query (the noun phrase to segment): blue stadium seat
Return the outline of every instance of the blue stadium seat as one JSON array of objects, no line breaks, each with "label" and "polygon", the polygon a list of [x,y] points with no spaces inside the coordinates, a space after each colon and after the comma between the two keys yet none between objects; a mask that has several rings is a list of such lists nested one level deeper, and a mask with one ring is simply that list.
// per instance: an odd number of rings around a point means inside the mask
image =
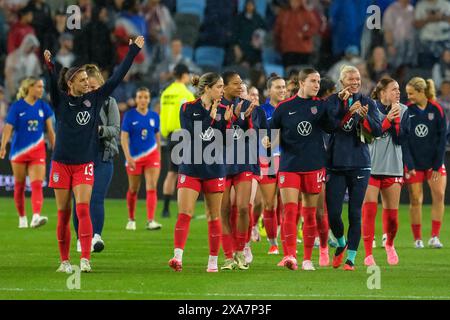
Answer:
[{"label": "blue stadium seat", "polygon": [[177,13],[183,13],[192,14],[196,15],[200,17],[200,21],[203,22],[205,12],[206,4],[206,0],[177,0]]},{"label": "blue stadium seat", "polygon": [[[266,16],[267,4],[268,0],[254,0],[256,11],[262,18],[265,18]],[[244,9],[245,4],[246,0],[239,0],[238,5],[238,12],[240,13],[245,10]]]},{"label": "blue stadium seat", "polygon": [[194,50],[193,48],[189,46],[183,45],[182,54],[184,58],[189,58],[187,59],[193,60],[194,56]]},{"label": "blue stadium seat", "polygon": [[225,50],[219,47],[205,46],[199,46],[195,51],[195,63],[200,66],[205,66],[221,68],[223,64],[225,55]]},{"label": "blue stadium seat", "polygon": [[282,59],[280,54],[273,48],[268,47],[263,49],[262,56],[263,63],[276,64],[282,64]]},{"label": "blue stadium seat", "polygon": [[275,73],[280,76],[283,77],[285,76],[285,71],[283,65],[279,64],[265,63],[263,63],[263,67],[266,75],[268,77],[273,73]]}]

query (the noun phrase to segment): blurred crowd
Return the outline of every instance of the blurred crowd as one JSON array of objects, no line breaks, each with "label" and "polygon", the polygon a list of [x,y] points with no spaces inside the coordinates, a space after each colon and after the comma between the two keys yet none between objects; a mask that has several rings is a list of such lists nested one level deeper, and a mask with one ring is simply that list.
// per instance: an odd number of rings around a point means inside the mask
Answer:
[{"label": "blurred crowd", "polygon": [[[274,72],[288,79],[293,78],[303,66],[313,66],[338,85],[340,67],[345,64],[357,66],[363,78],[363,93],[369,94],[379,79],[386,75],[394,77],[403,86],[413,76],[432,78],[437,85],[439,101],[450,119],[450,0],[85,0],[71,1],[49,0],[0,0],[0,68],[5,71],[0,73],[0,135],[8,106],[14,99],[20,80],[28,76],[44,76],[42,64],[42,51],[47,49],[51,50],[58,67],[68,67],[88,63],[96,63],[108,77],[127,52],[129,38],[144,34],[147,47],[140,53],[125,80],[113,94],[122,113],[134,105],[133,95],[139,86],[150,87],[156,111],[160,93],[173,79],[173,68],[182,62],[193,73],[212,71],[222,72],[231,69],[238,71],[248,84],[259,89],[261,103],[265,100],[264,94],[267,77]],[[67,8],[74,4],[80,7],[81,28],[71,30],[71,13],[67,14]],[[381,29],[368,27],[366,18],[374,14],[370,21],[380,22]],[[380,17],[376,16],[377,11],[366,12],[371,4],[379,5]]]}]

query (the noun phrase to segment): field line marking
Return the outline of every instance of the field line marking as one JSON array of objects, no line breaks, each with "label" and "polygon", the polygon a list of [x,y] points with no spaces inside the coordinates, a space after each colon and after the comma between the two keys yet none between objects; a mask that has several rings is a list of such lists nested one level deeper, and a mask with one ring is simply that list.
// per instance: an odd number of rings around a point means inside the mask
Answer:
[{"label": "field line marking", "polygon": [[72,292],[89,293],[112,293],[123,294],[121,293],[131,294],[153,296],[196,296],[219,297],[245,297],[249,298],[254,297],[281,298],[334,298],[370,298],[389,299],[387,298],[396,299],[450,299],[450,296],[418,296],[408,295],[404,296],[398,295],[379,295],[375,294],[371,295],[350,295],[328,294],[271,294],[263,293],[259,294],[247,293],[249,294],[241,293],[232,294],[222,293],[199,293],[183,292],[185,293],[177,292],[151,292],[128,290],[77,290],[38,288],[34,289],[14,288],[0,288],[0,292],[27,292],[68,293]]}]

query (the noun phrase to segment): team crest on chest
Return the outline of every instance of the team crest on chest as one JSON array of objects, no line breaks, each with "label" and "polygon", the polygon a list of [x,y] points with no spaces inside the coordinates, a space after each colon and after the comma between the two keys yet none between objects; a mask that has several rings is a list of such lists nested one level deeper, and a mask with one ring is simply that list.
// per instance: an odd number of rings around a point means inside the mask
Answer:
[{"label": "team crest on chest", "polygon": [[149,120],[150,126],[154,127],[155,125],[155,123],[154,119],[151,119]]},{"label": "team crest on chest", "polygon": [[314,107],[311,107],[311,112],[313,115],[317,114],[318,110],[316,106],[312,106]]},{"label": "team crest on chest", "polygon": [[42,119],[44,116],[44,114],[42,110],[39,110],[39,115]]},{"label": "team crest on chest", "polygon": [[89,108],[90,106],[91,108],[91,102],[89,100],[85,100],[83,103],[83,105],[84,105]]},{"label": "team crest on chest", "polygon": [[431,122],[434,118],[434,113],[428,113],[428,118]]}]

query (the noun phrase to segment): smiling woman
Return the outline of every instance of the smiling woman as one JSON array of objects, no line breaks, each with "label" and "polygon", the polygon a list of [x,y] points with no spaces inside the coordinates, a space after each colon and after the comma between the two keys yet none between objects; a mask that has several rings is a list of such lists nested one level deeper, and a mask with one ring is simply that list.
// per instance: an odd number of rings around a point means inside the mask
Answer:
[{"label": "smiling woman", "polygon": [[79,237],[81,245],[81,254],[80,269],[84,272],[91,272],[91,267],[89,262],[92,238],[92,227],[89,208],[94,178],[94,164],[98,142],[99,113],[104,102],[122,80],[132,64],[134,59],[144,45],[144,38],[140,35],[134,42],[130,40],[130,47],[127,55],[111,78],[102,86],[96,90],[90,91],[89,86],[88,75],[83,67],[63,71],[61,75],[58,88],[50,51],[46,50],[43,55],[50,72],[50,91],[53,108],[55,109],[57,124],[57,139],[52,161],[49,186],[54,188],[58,212],[58,221],[57,234],[61,260],[61,265],[57,272],[72,272],[69,260],[70,236],[70,206],[72,190],[75,196],[76,210],[79,222]]}]

